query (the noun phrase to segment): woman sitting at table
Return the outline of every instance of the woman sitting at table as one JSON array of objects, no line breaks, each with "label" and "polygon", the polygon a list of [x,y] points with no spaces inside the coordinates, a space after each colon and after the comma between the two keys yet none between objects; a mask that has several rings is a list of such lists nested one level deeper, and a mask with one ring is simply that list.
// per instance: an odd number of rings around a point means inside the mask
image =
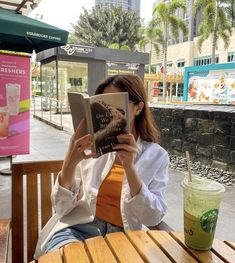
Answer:
[{"label": "woman sitting at table", "polygon": [[110,77],[98,86],[96,94],[119,92],[129,92],[129,105],[131,133],[117,136],[119,144],[113,147],[114,152],[105,154],[98,158],[94,158],[94,153],[85,154],[85,150],[91,148],[92,138],[90,134],[83,136],[79,135],[86,122],[82,120],[71,139],[67,154],[63,163],[62,169],[58,176],[52,191],[52,198],[55,214],[43,229],[38,242],[34,258],[38,258],[41,254],[63,246],[69,243],[112,232],[142,229],[146,226],[154,226],[160,223],[166,211],[166,204],[164,196],[168,179],[168,154],[157,142],[159,135],[158,131],[154,124],[153,118],[150,110],[147,106],[147,100],[143,83],[137,75],[116,75]]}]

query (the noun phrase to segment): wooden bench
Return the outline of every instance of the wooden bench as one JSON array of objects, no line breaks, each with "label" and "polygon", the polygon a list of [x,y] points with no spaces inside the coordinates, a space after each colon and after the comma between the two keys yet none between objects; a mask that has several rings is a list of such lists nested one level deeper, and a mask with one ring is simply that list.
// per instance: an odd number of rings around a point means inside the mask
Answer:
[{"label": "wooden bench", "polygon": [[[37,241],[39,236],[39,232],[46,223],[53,213],[50,196],[52,188],[58,173],[61,169],[63,163],[62,159],[57,161],[43,161],[20,163],[12,164],[12,249],[12,262],[17,263],[22,263],[32,261]],[[159,226],[151,227],[151,229],[157,229],[172,230],[166,223],[162,222]],[[0,248],[2,251],[2,246],[0,243]],[[23,208],[27,208],[26,212]]]},{"label": "wooden bench", "polygon": [[0,263],[5,263],[7,262],[8,244],[9,240],[10,226],[10,219],[0,219]]}]

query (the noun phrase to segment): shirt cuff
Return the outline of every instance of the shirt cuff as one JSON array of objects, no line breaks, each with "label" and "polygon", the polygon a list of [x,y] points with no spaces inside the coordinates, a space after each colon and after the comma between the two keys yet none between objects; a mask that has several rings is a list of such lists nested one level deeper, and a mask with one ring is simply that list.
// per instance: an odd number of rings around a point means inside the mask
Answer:
[{"label": "shirt cuff", "polygon": [[59,184],[59,179],[60,173],[59,173],[56,179],[54,187],[55,191],[56,192],[62,195],[73,196],[76,194],[79,188],[79,183],[76,181],[79,181],[75,179],[75,181],[71,187],[72,188],[68,189],[64,187]]}]

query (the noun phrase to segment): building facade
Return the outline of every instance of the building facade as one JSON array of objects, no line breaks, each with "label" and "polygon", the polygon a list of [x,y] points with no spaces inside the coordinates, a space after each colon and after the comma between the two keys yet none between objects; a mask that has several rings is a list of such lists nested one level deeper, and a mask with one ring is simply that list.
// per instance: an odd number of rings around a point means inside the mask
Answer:
[{"label": "building facade", "polygon": [[133,11],[137,13],[140,17],[140,0],[95,0],[95,6],[100,5],[109,6],[107,7],[116,6],[122,6],[123,10],[126,11]]},{"label": "building facade", "polygon": [[[170,70],[176,70],[180,71],[179,67],[180,68],[187,66],[196,66],[207,65],[211,64],[211,48],[212,46],[210,37],[203,43],[201,52],[199,51],[197,41],[198,43],[198,37],[194,37],[193,41],[189,41],[178,43],[174,45],[168,45],[167,64]],[[227,50],[224,49],[224,44],[221,38],[218,42],[218,46],[216,52],[216,63],[227,63],[231,62],[235,60],[235,30],[234,28],[232,33],[229,46]],[[161,55],[157,55],[153,50],[153,55],[151,60],[153,65],[155,65],[157,72],[162,65],[163,59]]]}]

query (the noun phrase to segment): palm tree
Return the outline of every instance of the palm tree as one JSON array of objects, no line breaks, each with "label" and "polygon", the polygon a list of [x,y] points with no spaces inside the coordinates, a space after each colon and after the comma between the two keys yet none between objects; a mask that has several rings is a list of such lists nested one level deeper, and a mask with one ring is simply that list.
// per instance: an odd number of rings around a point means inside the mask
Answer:
[{"label": "palm tree", "polygon": [[154,18],[153,17],[154,23],[154,25],[162,31],[163,39],[163,69],[164,67],[163,76],[163,100],[167,99],[166,98],[166,87],[167,73],[166,69],[167,65],[167,55],[168,41],[170,37],[177,40],[179,36],[179,31],[181,30],[185,36],[187,33],[187,27],[183,19],[182,19],[176,15],[176,13],[179,9],[183,9],[184,12],[186,8],[186,1],[184,0],[173,0],[166,3],[162,2],[158,4],[155,8],[153,12]]},{"label": "palm tree", "polygon": [[224,48],[227,49],[229,45],[230,41],[230,37],[232,33],[231,23],[226,15],[226,7],[231,4],[232,0],[197,0],[194,5],[194,10],[196,15],[199,11],[203,10],[203,20],[198,29],[200,34],[198,41],[198,46],[201,53],[201,48],[204,41],[210,37],[212,42],[211,57],[211,64],[215,64],[215,53],[217,46],[219,38],[223,40],[224,44]]},{"label": "palm tree", "polygon": [[163,43],[163,36],[161,30],[153,26],[153,24],[151,20],[150,22],[146,28],[142,27],[139,30],[138,35],[140,39],[140,40],[138,43],[139,46],[141,51],[145,51],[145,48],[147,44],[150,44],[150,48],[149,65],[149,73],[151,73],[151,63],[153,48],[155,49],[156,54],[159,54],[160,50],[160,45],[164,44]]}]

